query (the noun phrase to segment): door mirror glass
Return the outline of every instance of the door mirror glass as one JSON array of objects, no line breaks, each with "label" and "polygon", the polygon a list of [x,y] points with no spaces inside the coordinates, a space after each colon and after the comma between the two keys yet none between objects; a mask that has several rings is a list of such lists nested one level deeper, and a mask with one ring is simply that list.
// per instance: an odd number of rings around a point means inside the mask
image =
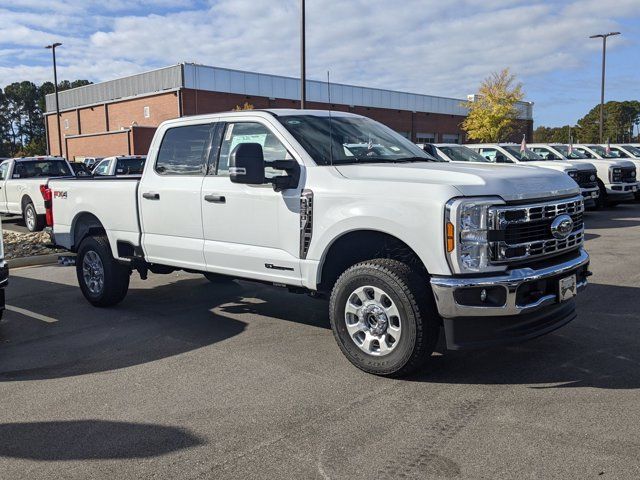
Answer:
[{"label": "door mirror glass", "polygon": [[231,182],[236,183],[255,185],[265,184],[265,166],[264,155],[262,147],[259,143],[241,143],[234,148],[229,159],[229,173]]}]

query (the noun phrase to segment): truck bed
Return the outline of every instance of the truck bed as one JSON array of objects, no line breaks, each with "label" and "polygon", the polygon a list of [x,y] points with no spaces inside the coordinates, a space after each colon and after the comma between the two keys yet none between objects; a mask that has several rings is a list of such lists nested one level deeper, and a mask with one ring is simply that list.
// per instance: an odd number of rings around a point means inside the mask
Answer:
[{"label": "truck bed", "polygon": [[57,244],[66,248],[72,249],[72,233],[78,219],[82,216],[95,216],[102,225],[107,226],[106,231],[113,250],[117,251],[117,241],[121,240],[135,245],[139,245],[140,234],[137,203],[137,193],[140,177],[107,177],[87,178],[78,177],[65,179],[51,179],[48,184],[52,191],[53,223],[53,233]]}]

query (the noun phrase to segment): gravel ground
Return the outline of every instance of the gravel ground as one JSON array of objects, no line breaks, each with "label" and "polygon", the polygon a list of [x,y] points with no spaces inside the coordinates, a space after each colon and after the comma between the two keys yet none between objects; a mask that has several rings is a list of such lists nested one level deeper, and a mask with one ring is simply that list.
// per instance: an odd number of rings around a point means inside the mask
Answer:
[{"label": "gravel ground", "polygon": [[44,255],[63,251],[58,249],[51,249],[46,246],[50,241],[48,234],[44,232],[28,233],[21,233],[4,230],[3,234],[5,257],[6,260],[24,257],[39,255]]}]

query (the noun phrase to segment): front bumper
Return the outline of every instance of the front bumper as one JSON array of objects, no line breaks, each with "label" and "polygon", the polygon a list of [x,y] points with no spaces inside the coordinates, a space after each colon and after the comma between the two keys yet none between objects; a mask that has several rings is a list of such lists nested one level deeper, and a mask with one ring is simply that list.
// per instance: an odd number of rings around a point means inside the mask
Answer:
[{"label": "front bumper", "polygon": [[[573,300],[560,302],[559,280],[575,274],[577,291],[584,289],[587,284],[589,257],[582,247],[573,257],[556,264],[533,269],[529,267],[513,269],[498,275],[475,277],[431,277],[431,284],[439,314],[443,318],[448,349],[472,348],[503,344],[535,337],[557,328],[575,317]],[[488,305],[475,301],[473,295],[482,290],[489,292],[486,296]],[[461,304],[460,299],[467,302]]]},{"label": "front bumper", "polygon": [[640,185],[637,181],[632,183],[620,183],[606,184],[605,189],[608,196],[613,196],[628,197],[632,198],[640,189]]},{"label": "front bumper", "polygon": [[596,201],[599,197],[600,193],[599,187],[595,186],[596,187],[581,188],[581,192],[584,200],[585,207],[588,208],[594,207],[596,205]]}]

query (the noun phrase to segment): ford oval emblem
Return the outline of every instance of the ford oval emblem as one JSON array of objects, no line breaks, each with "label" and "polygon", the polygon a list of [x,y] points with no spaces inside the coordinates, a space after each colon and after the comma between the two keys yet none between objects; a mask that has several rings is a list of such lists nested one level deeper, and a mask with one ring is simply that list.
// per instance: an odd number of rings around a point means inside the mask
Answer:
[{"label": "ford oval emblem", "polygon": [[555,218],[551,224],[551,232],[554,238],[561,240],[566,238],[572,233],[574,224],[572,218],[568,215],[564,214],[559,216]]}]

